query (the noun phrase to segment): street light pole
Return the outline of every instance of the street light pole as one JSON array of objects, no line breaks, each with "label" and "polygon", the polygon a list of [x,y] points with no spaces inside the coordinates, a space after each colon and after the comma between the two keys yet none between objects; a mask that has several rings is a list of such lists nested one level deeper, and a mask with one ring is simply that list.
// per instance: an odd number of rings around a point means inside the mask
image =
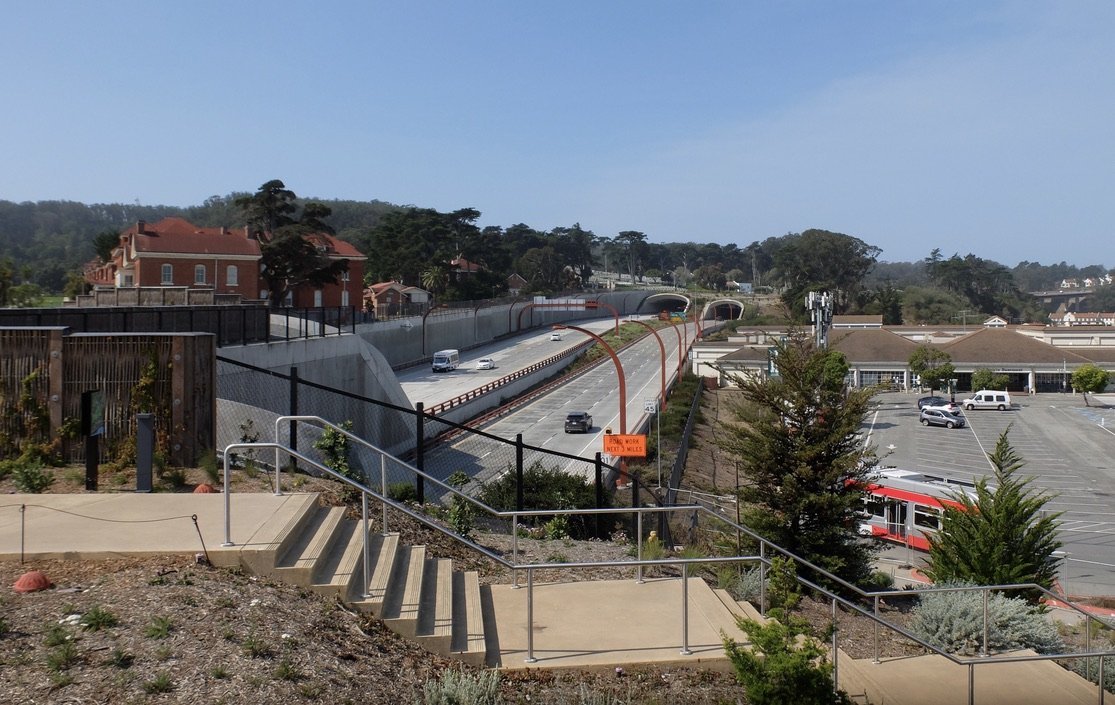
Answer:
[{"label": "street light pole", "polygon": [[657,458],[658,482],[658,487],[660,491],[662,487],[662,464],[661,441],[661,417],[662,409],[661,407],[656,411],[657,427],[656,454]]},{"label": "street light pole", "polygon": [[661,378],[660,407],[665,408],[667,404],[665,394],[665,371],[666,355],[665,346],[660,335],[655,328],[643,321],[633,319],[628,322],[637,324],[647,329],[653,334],[659,344],[661,355]]},{"label": "street light pole", "polygon": [[626,415],[626,387],[624,371],[618,357],[612,347],[598,335],[582,327],[565,324],[555,324],[552,329],[559,330],[568,329],[583,333],[596,340],[610,356],[616,368],[619,385],[619,408],[620,434],[627,434]]}]

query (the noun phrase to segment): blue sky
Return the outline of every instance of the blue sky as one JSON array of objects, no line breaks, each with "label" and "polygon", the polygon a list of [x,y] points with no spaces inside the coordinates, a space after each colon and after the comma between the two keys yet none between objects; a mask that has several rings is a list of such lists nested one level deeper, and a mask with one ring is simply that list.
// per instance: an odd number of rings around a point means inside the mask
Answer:
[{"label": "blue sky", "polygon": [[474,206],[484,225],[526,224],[541,230],[577,223],[601,236],[640,230],[653,242],[749,243],[815,227],[842,232],[881,248],[883,261],[915,261],[939,247],[945,256],[970,253],[1011,266],[1021,261],[1115,265],[1115,237],[1115,4],[1106,0],[1057,2],[915,2],[862,0],[801,2],[507,1],[447,2],[46,2],[7,6],[1,28],[0,199],[191,205],[280,178],[300,196],[384,201],[448,210]]}]

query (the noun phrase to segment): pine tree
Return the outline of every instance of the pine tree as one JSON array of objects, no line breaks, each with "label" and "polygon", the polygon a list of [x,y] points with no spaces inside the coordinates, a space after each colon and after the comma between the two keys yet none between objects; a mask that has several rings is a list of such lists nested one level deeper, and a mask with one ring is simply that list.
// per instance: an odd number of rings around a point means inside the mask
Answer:
[{"label": "pine tree", "polygon": [[737,423],[725,428],[721,446],[735,457],[745,481],[740,488],[740,499],[749,509],[744,511],[746,524],[770,541],[850,581],[860,581],[870,574],[875,546],[859,538],[855,531],[867,481],[875,464],[874,452],[863,449],[859,433],[874,392],[869,388],[848,389],[845,379],[849,367],[842,353],[816,348],[805,334],[796,331],[775,346],[773,358],[777,376],[739,375],[734,378],[746,400],[737,407]]},{"label": "pine tree", "polygon": [[1043,508],[1053,496],[1029,489],[1032,477],[1020,478],[1015,475],[1025,463],[1008,442],[1009,428],[1000,435],[994,451],[988,457],[995,469],[993,487],[985,477],[976,482],[975,498],[959,493],[953,497],[960,507],[945,506],[940,530],[928,536],[930,551],[926,573],[934,582],[949,581],[983,585],[1034,583],[1047,588],[1052,586],[1057,570],[1057,561],[1053,554],[1062,544],[1057,538],[1060,512],[1046,513]]}]

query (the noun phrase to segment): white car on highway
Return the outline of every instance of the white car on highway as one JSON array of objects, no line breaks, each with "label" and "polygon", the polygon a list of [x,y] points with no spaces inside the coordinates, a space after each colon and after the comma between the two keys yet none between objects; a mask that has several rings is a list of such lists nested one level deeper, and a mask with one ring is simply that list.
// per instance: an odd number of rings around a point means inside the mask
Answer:
[{"label": "white car on highway", "polygon": [[494,359],[490,357],[483,357],[478,360],[477,365],[477,370],[488,370],[495,369],[496,365]]}]

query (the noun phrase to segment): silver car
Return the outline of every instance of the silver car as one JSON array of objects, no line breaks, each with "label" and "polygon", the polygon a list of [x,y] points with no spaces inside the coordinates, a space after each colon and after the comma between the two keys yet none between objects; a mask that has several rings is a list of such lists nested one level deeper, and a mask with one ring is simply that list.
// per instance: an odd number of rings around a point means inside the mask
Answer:
[{"label": "silver car", "polygon": [[920,420],[922,424],[927,426],[932,425],[943,426],[950,429],[955,428],[963,428],[966,424],[964,417],[947,411],[940,408],[926,407],[921,410],[920,415]]}]

